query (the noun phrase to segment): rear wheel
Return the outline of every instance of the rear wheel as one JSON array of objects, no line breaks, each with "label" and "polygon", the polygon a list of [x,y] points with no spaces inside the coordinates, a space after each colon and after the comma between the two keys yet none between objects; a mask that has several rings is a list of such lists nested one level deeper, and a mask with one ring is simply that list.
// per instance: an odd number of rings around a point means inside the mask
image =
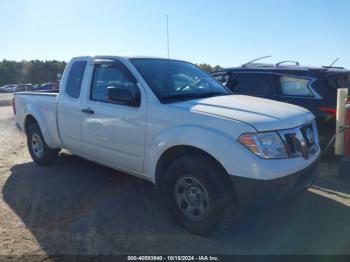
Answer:
[{"label": "rear wheel", "polygon": [[169,208],[174,215],[178,223],[191,232],[202,235],[210,235],[219,231],[231,224],[237,212],[237,204],[233,186],[224,170],[210,157],[204,154],[199,153],[195,153],[179,157],[172,162],[167,169],[164,184],[164,192],[167,202]]},{"label": "rear wheel", "polygon": [[40,165],[49,165],[53,163],[56,159],[60,150],[58,149],[53,149],[49,148],[44,139],[41,132],[39,125],[35,123],[34,123],[29,126],[29,127],[27,131],[27,143],[30,154],[35,163],[39,164]]}]

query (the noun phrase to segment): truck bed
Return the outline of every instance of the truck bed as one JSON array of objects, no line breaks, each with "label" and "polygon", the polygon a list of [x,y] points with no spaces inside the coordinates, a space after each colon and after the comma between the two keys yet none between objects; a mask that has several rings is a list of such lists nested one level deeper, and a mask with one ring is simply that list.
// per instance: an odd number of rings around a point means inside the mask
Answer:
[{"label": "truck bed", "polygon": [[35,91],[33,92],[22,92],[14,93],[14,97],[16,110],[16,121],[18,125],[22,130],[26,131],[26,116],[33,114],[37,120],[47,144],[53,148],[57,148],[61,143],[59,136],[57,127],[56,114],[56,108],[58,93],[56,92],[41,92]]}]

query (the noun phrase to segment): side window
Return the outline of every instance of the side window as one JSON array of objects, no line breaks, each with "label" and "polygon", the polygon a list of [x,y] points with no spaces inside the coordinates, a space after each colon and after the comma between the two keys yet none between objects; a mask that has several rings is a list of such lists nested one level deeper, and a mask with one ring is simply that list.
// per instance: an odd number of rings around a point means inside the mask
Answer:
[{"label": "side window", "polygon": [[105,102],[111,102],[108,97],[107,88],[112,86],[117,87],[128,89],[135,95],[139,94],[139,90],[136,84],[132,81],[130,79],[127,74],[127,69],[120,66],[106,64],[96,65],[95,67],[92,86],[90,98],[93,100]]},{"label": "side window", "polygon": [[235,87],[233,90],[235,93],[259,97],[268,98],[274,95],[275,80],[275,76],[267,74],[249,73],[235,73]]},{"label": "side window", "polygon": [[329,83],[332,87],[337,89],[338,88],[346,88],[350,89],[350,74],[346,75],[336,75],[332,77],[330,77]]},{"label": "side window", "polygon": [[280,78],[281,84],[282,95],[293,96],[302,96],[313,97],[313,95],[311,91],[308,86],[310,80],[302,78],[299,78],[287,76],[283,76]]},{"label": "side window", "polygon": [[85,69],[87,62],[85,61],[75,61],[77,62],[73,62],[72,66],[71,66],[67,81],[65,92],[71,97],[74,98],[79,98],[80,94],[82,81]]}]

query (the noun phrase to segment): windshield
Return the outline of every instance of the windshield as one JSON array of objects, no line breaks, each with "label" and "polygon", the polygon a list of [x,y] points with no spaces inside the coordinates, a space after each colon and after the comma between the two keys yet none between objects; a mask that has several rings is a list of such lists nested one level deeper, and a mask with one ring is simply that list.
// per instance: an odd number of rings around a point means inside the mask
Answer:
[{"label": "windshield", "polygon": [[181,101],[183,100],[200,98],[231,94],[231,92],[223,86],[212,77],[191,63],[181,61],[160,59],[131,59],[131,61],[140,73],[155,94],[162,103]]}]

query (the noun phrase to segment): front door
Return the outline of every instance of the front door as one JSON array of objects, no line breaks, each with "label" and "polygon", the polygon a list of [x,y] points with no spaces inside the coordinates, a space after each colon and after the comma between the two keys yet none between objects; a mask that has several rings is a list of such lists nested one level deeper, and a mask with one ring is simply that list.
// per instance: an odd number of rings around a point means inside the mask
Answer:
[{"label": "front door", "polygon": [[[84,100],[82,106],[81,129],[85,147],[85,155],[104,162],[118,168],[139,173],[143,172],[143,165],[146,127],[146,108],[147,104],[145,95],[140,84],[130,80],[130,72],[123,63],[119,62],[114,63],[98,64],[94,66],[92,82]],[[115,85],[122,86],[129,88],[133,92],[139,92],[141,99],[140,106],[136,107],[127,105],[109,100],[107,93],[107,88]]]}]

